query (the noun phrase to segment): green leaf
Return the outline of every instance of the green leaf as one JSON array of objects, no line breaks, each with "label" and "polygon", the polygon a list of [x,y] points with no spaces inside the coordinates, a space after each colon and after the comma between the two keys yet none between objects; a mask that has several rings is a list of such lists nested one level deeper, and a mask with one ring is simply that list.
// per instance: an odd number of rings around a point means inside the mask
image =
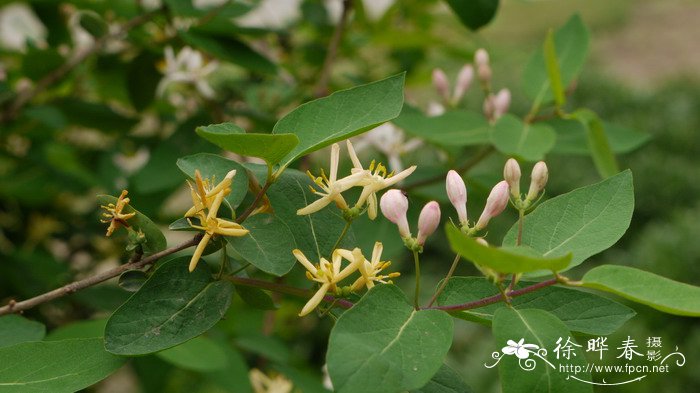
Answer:
[{"label": "green leaf", "polygon": [[123,289],[128,292],[137,292],[143,285],[148,279],[148,275],[144,272],[140,270],[130,270],[123,273],[119,276],[118,283],[119,287]]},{"label": "green leaf", "polygon": [[447,0],[448,5],[452,8],[453,12],[457,15],[462,23],[471,30],[473,31],[477,30],[486,25],[494,18],[499,5],[499,0],[470,0],[466,1],[462,0]]},{"label": "green leaf", "polygon": [[178,159],[176,164],[180,170],[193,180],[195,176],[195,170],[199,170],[201,175],[205,179],[213,179],[215,184],[223,180],[227,173],[232,170],[237,170],[231,185],[231,193],[225,199],[232,209],[236,207],[243,201],[248,190],[248,179],[247,172],[243,166],[236,162],[222,157],[218,155],[207,153],[199,153]]},{"label": "green leaf", "polygon": [[452,342],[453,323],[448,314],[437,310],[414,310],[400,289],[390,284],[374,286],[354,307],[340,316],[331,332],[327,357],[328,370],[336,390],[341,393],[347,392],[382,393],[400,392],[423,387],[440,368]]},{"label": "green leaf", "polygon": [[[306,174],[292,169],[287,169],[268,190],[267,194],[275,215],[289,230],[293,237],[297,247],[311,260],[318,262],[320,257],[329,258],[333,247],[342,232],[345,225],[345,221],[342,216],[340,210],[333,206],[327,207],[316,213],[302,216],[296,214],[297,210],[302,208],[319,198],[309,190],[313,183]],[[260,177],[264,170],[261,166],[249,166]],[[350,230],[345,238],[351,243],[354,238],[354,234]],[[291,249],[289,255],[292,256]]]},{"label": "green leaf", "polygon": [[454,146],[458,147],[484,144],[490,142],[490,126],[485,118],[480,114],[463,110],[457,110],[449,111],[439,116],[430,117],[416,110],[405,110],[393,122],[407,133],[425,140],[436,145],[449,147]]},{"label": "green leaf", "polygon": [[219,344],[204,336],[200,336],[179,345],[157,353],[158,357],[180,368],[200,372],[206,372],[220,370],[225,368],[227,364],[227,355]]},{"label": "green leaf", "polygon": [[518,157],[528,161],[537,161],[543,159],[545,155],[554,147],[556,139],[556,134],[552,128],[545,124],[541,123],[525,123],[518,118],[510,114],[506,114],[499,119],[493,126],[491,130],[491,140],[495,148],[506,155]]},{"label": "green leaf", "polygon": [[71,339],[100,338],[104,337],[104,332],[108,319],[109,318],[101,318],[99,319],[79,321],[62,326],[50,332],[46,337],[45,341],[57,341]]},{"label": "green leaf", "polygon": [[671,314],[696,317],[700,317],[700,287],[694,286],[676,281],[642,270],[626,266],[604,265],[592,269],[586,273],[581,281],[583,286],[613,293],[638,303],[644,304],[661,311]]},{"label": "green leaf", "polygon": [[291,151],[299,144],[299,138],[293,134],[272,134],[246,133],[243,129],[232,123],[222,123],[213,125],[198,127],[196,131],[198,135],[224,149],[241,155],[261,158],[271,165],[277,164]]},{"label": "green leaf", "polygon": [[43,78],[53,71],[62,66],[64,62],[63,56],[54,48],[41,49],[34,47],[30,47],[22,59],[21,68],[23,75],[35,81],[37,81]]},{"label": "green leaf", "polygon": [[[599,336],[606,336],[618,330],[624,323],[635,315],[635,311],[628,307],[612,300],[587,292],[556,286],[549,286],[524,295],[512,298],[512,305],[517,309],[541,309],[549,312],[563,322],[570,331]],[[439,305],[452,305],[470,302],[500,294],[496,286],[483,277],[452,277],[437,300]],[[481,323],[490,324],[494,313],[498,310],[508,306],[500,302],[471,310],[459,311],[452,314],[460,318]],[[534,282],[521,282],[515,288],[519,289],[534,284]]]},{"label": "green leaf", "polygon": [[[552,153],[575,155],[591,155],[591,151],[588,145],[588,140],[587,129],[581,122],[574,120],[556,119],[545,122],[554,129],[557,134],[555,147],[552,149]],[[651,139],[651,135],[647,133],[632,129],[612,123],[604,122],[603,125],[611,149],[615,154],[627,153],[637,149],[646,143]]]},{"label": "green leaf", "polygon": [[558,108],[565,104],[565,93],[562,85],[560,68],[554,40],[554,34],[552,30],[549,30],[545,40],[543,48],[548,77],[555,102]]},{"label": "green leaf", "polygon": [[110,375],[124,364],[125,359],[105,352],[101,338],[91,338],[45,342],[28,342],[5,348],[0,349],[0,387],[4,393],[9,392],[28,393],[26,392],[67,393],[78,391],[94,384]]},{"label": "green leaf", "polygon": [[[588,52],[589,42],[589,33],[579,15],[575,13],[564,26],[556,30],[554,34],[555,51],[557,55],[561,78],[561,84],[565,87],[570,85],[578,75],[585,61]],[[526,66],[523,73],[523,86],[525,93],[536,102],[532,105],[538,107],[552,101],[554,97],[551,88],[543,51],[537,50]]]},{"label": "green leaf", "polygon": [[584,126],[586,130],[588,146],[595,165],[601,177],[606,178],[614,175],[620,171],[614,154],[612,150],[605,131],[603,122],[595,113],[587,109],[580,109],[572,114],[572,118],[579,120]]},{"label": "green leaf", "polygon": [[238,237],[226,237],[228,244],[245,260],[265,272],[278,276],[282,276],[290,271],[296,261],[291,251],[296,247],[293,236],[286,224],[274,215],[266,214],[259,214],[248,218],[244,223],[244,227],[250,231],[246,236]]},{"label": "green leaf", "polygon": [[82,28],[95,38],[101,38],[108,33],[108,27],[104,20],[96,12],[88,11],[83,11],[79,13],[79,23]]},{"label": "green leaf", "polygon": [[379,81],[336,92],[329,96],[305,103],[283,117],[274,127],[273,134],[293,133],[298,136],[300,143],[282,159],[282,167],[286,167],[293,161],[300,157],[336,142],[359,134],[395,118],[400,114],[404,99],[403,90],[405,75],[403,73]]},{"label": "green leaf", "polygon": [[128,131],[137,124],[137,119],[132,117],[128,117],[116,111],[106,104],[101,103],[84,101],[76,98],[68,97],[53,102],[53,105],[57,107],[66,117],[70,126],[81,126],[96,129],[105,132],[124,133]]},{"label": "green leaf", "polygon": [[237,337],[236,342],[237,346],[243,349],[259,355],[271,361],[284,364],[290,361],[292,354],[289,347],[277,337],[272,337],[264,335],[261,333],[255,333]]},{"label": "green leaf", "polygon": [[46,329],[44,325],[38,322],[27,319],[18,315],[8,315],[0,317],[0,348],[6,347],[25,342],[36,341],[40,341],[45,337]]},{"label": "green leaf", "polygon": [[[588,258],[610,247],[620,239],[629,226],[634,208],[634,197],[631,171],[627,170],[615,176],[595,184],[577,189],[546,201],[525,217],[523,224],[522,244],[529,246],[546,257],[554,257],[573,254],[573,258],[567,269],[578,265]],[[516,222],[505,236],[503,244],[513,246],[516,242],[518,229]]]},{"label": "green leaf", "polygon": [[185,43],[205,52],[218,59],[235,64],[254,72],[266,74],[274,74],[277,70],[277,66],[267,58],[254,50],[243,42],[229,35],[220,34],[198,30],[193,28],[187,31],[181,30],[177,32]]},{"label": "green leaf", "polygon": [[[122,212],[127,213],[135,212],[137,214],[128,220],[131,229],[137,232],[140,231],[145,235],[145,241],[142,246],[145,255],[156,253],[163,250],[167,247],[167,242],[163,234],[155,223],[145,215],[135,209],[130,204],[125,206]],[[98,195],[97,198],[98,203],[102,206],[106,206],[110,203],[115,204],[117,203],[117,198],[110,195]],[[120,230],[115,231],[117,234]]]},{"label": "green leaf", "polygon": [[465,258],[478,265],[487,267],[501,273],[518,273],[545,270],[557,272],[567,267],[572,257],[570,253],[563,255],[544,257],[527,247],[505,247],[499,248],[480,244],[475,239],[465,235],[458,228],[448,224],[446,228],[447,236],[452,250]]},{"label": "green leaf", "polygon": [[463,380],[459,374],[447,365],[443,364],[442,366],[426,385],[419,389],[411,391],[414,393],[469,393],[473,391]]},{"label": "green leaf", "polygon": [[224,369],[206,372],[204,376],[228,392],[239,393],[250,393],[253,391],[249,378],[249,369],[247,364],[241,353],[232,345],[224,338],[216,340],[226,357],[226,364]]},{"label": "green leaf", "polygon": [[128,97],[134,107],[137,111],[142,111],[148,107],[154,100],[158,84],[163,75],[157,70],[156,65],[160,59],[153,54],[147,51],[143,51],[127,65],[126,78]]},{"label": "green leaf", "polygon": [[111,316],[105,330],[105,348],[110,352],[121,355],[141,355],[155,352],[175,346],[199,335],[211,328],[222,318],[230,303],[234,288],[229,282],[212,280],[211,273],[204,263],[200,263],[192,273],[188,273],[188,264],[190,257],[180,257],[165,262],[158,268],[140,290],[136,293]]},{"label": "green leaf", "polygon": [[267,293],[261,289],[253,287],[241,286],[236,286],[236,291],[237,293],[245,303],[255,308],[265,310],[273,310],[277,308],[272,299]]},{"label": "green leaf", "polygon": [[574,393],[593,393],[591,385],[570,380],[567,373],[559,372],[558,364],[565,364],[577,367],[584,371],[577,373],[576,377],[588,381],[592,380],[589,372],[585,372],[587,363],[584,352],[580,347],[576,347],[570,359],[557,360],[553,350],[559,337],[563,340],[560,344],[564,345],[571,334],[565,325],[554,316],[544,310],[528,309],[521,310],[510,308],[502,308],[496,311],[493,320],[493,334],[498,348],[505,347],[510,339],[517,342],[522,338],[525,344],[533,344],[548,351],[545,355],[540,355],[548,361],[552,366],[537,356],[531,353],[529,358],[535,362],[535,368],[530,371],[523,370],[519,364],[523,363],[514,355],[501,354],[502,357],[498,365],[503,393],[529,392],[538,393],[557,393],[561,392]]}]

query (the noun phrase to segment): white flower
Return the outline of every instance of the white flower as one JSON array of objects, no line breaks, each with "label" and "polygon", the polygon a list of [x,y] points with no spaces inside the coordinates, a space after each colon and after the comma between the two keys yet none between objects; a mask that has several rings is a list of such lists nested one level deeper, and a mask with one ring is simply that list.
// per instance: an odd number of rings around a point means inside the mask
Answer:
[{"label": "white flower", "polygon": [[300,8],[301,0],[261,0],[254,9],[240,17],[236,18],[236,22],[238,26],[253,28],[276,29],[282,29],[286,27],[297,20],[301,17],[301,12]]},{"label": "white flower", "polygon": [[217,61],[211,61],[205,64],[202,54],[198,51],[186,46],[175,56],[172,47],[165,47],[165,76],[160,82],[157,88],[157,93],[162,96],[169,85],[175,83],[184,83],[193,85],[203,97],[211,99],[216,94],[205,79],[218,67]]},{"label": "white flower", "polygon": [[416,137],[406,141],[406,135],[402,130],[391,123],[384,123],[368,132],[359,138],[355,144],[356,151],[360,151],[371,146],[386,155],[389,163],[389,168],[394,171],[399,171],[404,170],[401,156],[414,150],[422,145],[422,141]]},{"label": "white flower", "polygon": [[517,342],[511,340],[507,340],[507,346],[502,348],[502,352],[507,355],[511,355],[515,354],[519,359],[527,359],[531,351],[529,350],[534,350],[539,349],[539,346],[532,344],[524,344],[524,337]]},{"label": "white flower", "polygon": [[333,252],[332,257],[332,263],[324,258],[320,258],[320,263],[315,266],[311,263],[301,250],[295,248],[292,252],[297,261],[303,265],[307,270],[306,275],[309,280],[314,281],[321,284],[317,291],[309,300],[302,309],[298,316],[304,316],[308,314],[319,305],[329,291],[335,292],[337,288],[336,284],[343,280],[358,269],[358,264],[354,260],[347,266],[341,270],[342,259],[343,252],[350,253],[350,251],[338,249]]},{"label": "white flower", "polygon": [[11,50],[26,51],[28,41],[39,47],[45,47],[48,33],[45,26],[28,5],[20,3],[12,3],[0,9],[0,46]]}]

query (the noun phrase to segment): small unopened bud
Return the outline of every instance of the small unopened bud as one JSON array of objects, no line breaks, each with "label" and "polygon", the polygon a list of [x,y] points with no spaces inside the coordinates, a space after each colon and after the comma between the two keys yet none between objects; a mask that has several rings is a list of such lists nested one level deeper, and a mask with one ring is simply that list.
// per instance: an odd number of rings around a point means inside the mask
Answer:
[{"label": "small unopened bud", "polygon": [[482,64],[484,65],[479,65],[477,69],[477,75],[482,84],[488,86],[491,80],[492,76],[492,71],[491,67],[487,64]]},{"label": "small unopened bud", "polygon": [[450,170],[447,175],[446,180],[446,189],[448,197],[457,212],[460,224],[464,225],[467,224],[467,209],[466,205],[467,201],[467,190],[464,182],[460,175],[455,170]]},{"label": "small unopened bud", "polygon": [[493,187],[487,199],[486,205],[475,227],[476,230],[484,229],[492,218],[503,212],[509,201],[509,187],[507,182],[503,180]]},{"label": "small unopened bud", "polygon": [[508,184],[510,188],[511,195],[516,199],[520,199],[520,187],[521,171],[518,163],[515,159],[511,158],[506,162],[504,169],[504,178]]},{"label": "small unopened bud", "polygon": [[458,74],[457,79],[454,90],[453,97],[453,101],[456,105],[463,97],[466,92],[469,88],[473,80],[474,76],[474,67],[470,64],[465,64],[460,70]]},{"label": "small unopened bud", "polygon": [[477,243],[478,243],[484,246],[489,246],[488,242],[482,237],[479,237],[475,239]]},{"label": "small unopened bud", "polygon": [[448,102],[450,98],[450,89],[449,82],[445,73],[440,68],[436,68],[433,70],[432,77],[433,85],[436,90],[441,97],[445,102]]},{"label": "small unopened bud", "polygon": [[423,246],[427,237],[434,233],[438,226],[439,226],[441,214],[439,205],[436,201],[431,201],[426,204],[421,211],[418,222],[418,228],[417,243],[422,246]]},{"label": "small unopened bud", "polygon": [[530,187],[527,195],[526,199],[531,201],[536,199],[539,194],[544,188],[548,180],[548,169],[544,161],[540,161],[535,164],[532,171]]},{"label": "small unopened bud", "polygon": [[508,111],[510,105],[511,99],[511,94],[508,88],[504,88],[499,91],[495,96],[492,101],[493,105],[493,115],[494,119],[498,119]]},{"label": "small unopened bud", "polygon": [[475,52],[474,59],[474,63],[479,67],[483,65],[489,65],[489,55],[488,53],[485,49],[481,48]]},{"label": "small unopened bud", "polygon": [[386,192],[380,199],[380,207],[383,214],[387,219],[398,226],[399,232],[402,238],[410,238],[411,234],[406,215],[408,208],[408,200],[402,191],[393,189]]}]

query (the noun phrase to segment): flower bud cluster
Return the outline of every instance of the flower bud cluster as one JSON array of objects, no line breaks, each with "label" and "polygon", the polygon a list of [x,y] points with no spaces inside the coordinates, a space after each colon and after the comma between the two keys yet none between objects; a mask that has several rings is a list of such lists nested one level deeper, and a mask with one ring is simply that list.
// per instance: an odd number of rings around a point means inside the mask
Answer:
[{"label": "flower bud cluster", "polygon": [[544,161],[540,161],[535,164],[532,171],[530,185],[524,200],[520,192],[520,184],[521,172],[519,164],[515,159],[511,158],[506,163],[504,169],[504,178],[510,187],[511,194],[513,198],[513,202],[516,208],[522,210],[530,208],[542,194],[548,180],[548,168]]},{"label": "flower bud cluster", "polygon": [[483,113],[492,123],[496,121],[508,111],[511,101],[511,93],[509,89],[505,88],[500,89],[497,93],[493,93],[491,87],[491,82],[493,74],[490,64],[490,57],[488,53],[485,49],[481,48],[475,52],[474,58],[474,62],[476,69],[476,73],[481,85],[482,89],[486,94],[483,104]]},{"label": "flower bud cluster", "polygon": [[443,70],[439,68],[434,68],[432,75],[433,86],[444,103],[453,106],[459,103],[471,85],[475,75],[474,67],[470,64],[465,64],[458,73],[456,81],[453,89],[450,88],[450,83],[447,76]]},{"label": "flower bud cluster", "polygon": [[483,211],[476,223],[472,227],[468,221],[466,204],[467,202],[467,191],[465,183],[459,174],[456,171],[452,170],[448,172],[446,180],[446,189],[448,197],[457,212],[460,227],[464,233],[471,235],[486,228],[490,220],[502,213],[508,203],[509,197],[509,186],[508,182],[504,181],[499,182],[491,191],[488,197]]},{"label": "flower bud cluster", "polygon": [[431,201],[426,204],[421,211],[418,221],[418,232],[416,237],[414,238],[411,233],[406,215],[408,210],[408,200],[405,194],[399,190],[393,189],[386,192],[380,199],[380,207],[383,214],[388,220],[397,225],[401,237],[408,248],[415,251],[422,252],[423,246],[428,237],[434,233],[439,225],[441,216],[439,204],[435,201]]}]

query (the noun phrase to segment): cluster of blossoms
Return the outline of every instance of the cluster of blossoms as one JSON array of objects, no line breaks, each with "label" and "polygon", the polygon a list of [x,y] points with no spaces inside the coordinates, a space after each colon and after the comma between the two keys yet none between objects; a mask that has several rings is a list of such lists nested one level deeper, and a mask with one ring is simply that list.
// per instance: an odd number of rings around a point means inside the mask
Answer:
[{"label": "cluster of blossoms", "polygon": [[[305,316],[315,309],[329,292],[338,297],[346,296],[352,292],[356,292],[365,287],[370,290],[376,283],[392,283],[389,279],[397,277],[401,274],[397,272],[384,275],[380,273],[392,264],[388,261],[381,261],[381,254],[383,250],[382,242],[376,242],[373,249],[371,259],[367,260],[358,247],[352,250],[340,249],[334,250],[330,262],[322,257],[319,263],[315,265],[298,249],[293,250],[294,257],[307,269],[306,275],[308,279],[321,285],[318,290],[305,305],[298,316]],[[338,284],[354,273],[359,271],[360,275],[351,285],[343,287]],[[342,267],[342,260],[349,261],[346,266]]]},{"label": "cluster of blossoms", "polygon": [[395,189],[391,189],[382,196],[380,203],[383,215],[389,220],[397,225],[399,233],[407,247],[413,251],[421,252],[426,240],[437,228],[440,222],[441,214],[439,204],[435,201],[431,201],[426,204],[421,211],[418,221],[418,232],[415,238],[412,236],[406,215],[409,207],[408,200],[404,192]]},{"label": "cluster of blossoms", "polygon": [[524,198],[520,192],[520,185],[521,171],[517,161],[511,158],[506,163],[504,170],[504,179],[509,185],[512,198],[512,202],[515,207],[520,210],[525,210],[531,208],[539,199],[544,194],[541,194],[548,180],[548,169],[545,163],[541,160],[534,165],[531,175],[531,180],[528,192]]},{"label": "cluster of blossoms", "polygon": [[[236,173],[236,170],[229,171],[221,182],[212,187],[214,180],[202,179],[201,175],[197,169],[195,172],[195,182],[194,187],[188,180],[188,184],[190,188],[193,205],[184,215],[188,220],[191,227],[205,232],[196,248],[189,265],[189,272],[194,270],[206,247],[213,236],[217,235],[241,237],[247,235],[249,231],[236,222],[217,217],[219,209],[224,199],[231,191],[232,180]],[[190,218],[198,218],[199,224],[193,223]]]}]

